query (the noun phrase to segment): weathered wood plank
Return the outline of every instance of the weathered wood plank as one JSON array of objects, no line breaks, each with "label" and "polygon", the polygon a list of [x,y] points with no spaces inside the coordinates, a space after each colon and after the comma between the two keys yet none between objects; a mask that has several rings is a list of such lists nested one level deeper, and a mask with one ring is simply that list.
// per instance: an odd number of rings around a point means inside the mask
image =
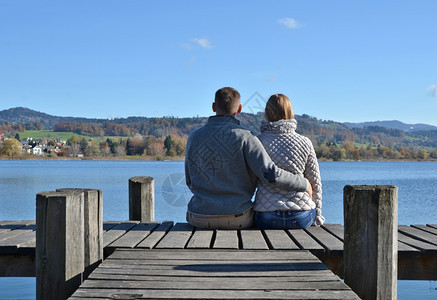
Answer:
[{"label": "weathered wood plank", "polygon": [[21,221],[0,221],[2,225],[0,227],[0,240],[1,238],[1,234],[14,230],[24,227],[24,226],[33,225],[35,224],[35,221],[25,220]]},{"label": "weathered wood plank", "polygon": [[321,227],[314,226],[310,226],[306,231],[319,243],[323,245],[327,250],[331,256],[342,256],[343,254],[343,242]]},{"label": "weathered wood plank", "polygon": [[[173,259],[196,260],[209,259],[213,257],[218,260],[254,261],[255,260],[283,260],[287,259],[294,260],[298,259],[309,260],[314,260],[318,261],[310,252],[305,250],[297,251],[278,250],[272,251],[267,251],[247,250],[241,249],[237,251],[225,249],[220,250],[218,249],[211,249],[204,251],[200,251],[196,249],[184,249],[184,251],[173,249],[153,249],[146,251],[136,248],[132,250],[124,249],[117,249],[110,257],[110,259],[162,259],[163,257],[166,259]],[[183,253],[183,257],[181,257],[181,253]]]},{"label": "weathered wood plank", "polygon": [[[160,276],[148,275],[129,274],[123,273],[119,269],[119,274],[114,274],[110,272],[104,272],[98,271],[91,274],[89,279],[104,280],[115,280],[150,281],[171,282],[175,281],[184,282],[189,282],[194,280],[197,282],[220,282],[224,284],[228,281],[230,276],[214,277],[208,277],[200,275],[198,276],[177,276],[173,274],[166,276],[161,274]],[[338,281],[340,278],[329,271],[325,270],[323,271],[313,271],[309,273],[304,271],[295,271],[292,276],[246,276],[242,277],[240,276],[238,281],[243,285],[247,281],[249,281],[263,285],[268,282],[282,282],[286,284],[292,282],[321,281]]]},{"label": "weathered wood plank", "polygon": [[104,249],[106,247],[117,239],[124,235],[124,234],[139,223],[139,221],[126,221],[124,222],[119,224],[115,226],[109,230],[104,233],[103,238],[103,245]]},{"label": "weathered wood plank", "polygon": [[152,249],[147,251],[118,249],[90,275],[90,280],[86,281],[73,296],[79,298],[97,297],[124,298],[130,297],[139,298],[200,298],[204,299],[242,298],[249,299],[266,298],[331,299],[357,299],[355,294],[317,259],[307,251],[232,250],[198,249],[172,249],[164,250]]},{"label": "weathered wood plank", "polygon": [[20,225],[25,226],[30,225],[34,224],[33,225],[37,224],[35,220],[7,220],[5,221],[0,221],[1,226],[16,225]]},{"label": "weathered wood plank", "polygon": [[[109,288],[118,289],[133,289],[135,288],[161,290],[159,289],[185,290],[188,284],[190,289],[207,290],[220,290],[225,289],[230,290],[239,290],[243,292],[247,290],[265,290],[264,282],[257,280],[232,281],[225,279],[214,281],[204,281],[200,282],[196,280],[184,281],[179,281],[179,280],[163,282],[159,280],[151,281],[123,280],[107,280],[86,280],[81,286],[81,288],[105,289]],[[273,281],[269,282],[268,288],[278,290],[287,290],[291,291],[298,290],[349,290],[339,279],[335,281],[297,281],[284,283],[284,282]],[[224,288],[224,284],[227,286]]]},{"label": "weathered wood plank", "polygon": [[216,238],[214,242],[213,247],[215,249],[239,249],[239,242],[238,231],[236,230],[217,230],[216,234]]},{"label": "weathered wood plank", "polygon": [[164,237],[156,246],[157,249],[182,249],[186,246],[188,241],[190,238],[194,228],[190,224],[186,223],[177,223]]},{"label": "weathered wood plank", "polygon": [[414,239],[400,232],[398,234],[398,240],[401,242],[418,249],[422,252],[422,255],[431,256],[437,256],[437,246],[432,244],[427,243],[416,239]]},{"label": "weathered wood plank", "polygon": [[269,248],[261,232],[261,230],[257,229],[244,229],[240,231],[242,245],[242,249],[247,249],[252,250],[250,249],[268,250]]},{"label": "weathered wood plank", "polygon": [[140,276],[159,276],[160,279],[163,276],[173,276],[176,274],[183,277],[221,277],[225,278],[236,277],[246,277],[255,278],[273,276],[277,277],[280,276],[286,277],[299,276],[306,276],[313,277],[327,276],[332,273],[329,269],[323,270],[313,270],[309,273],[306,269],[300,270],[285,270],[278,267],[269,271],[260,271],[255,268],[242,269],[237,265],[231,273],[227,271],[232,268],[229,265],[229,269],[223,269],[223,271],[204,271],[201,269],[197,270],[192,268],[189,270],[177,270],[177,274],[174,268],[162,268],[148,269],[134,268],[130,269],[114,268],[98,268],[92,273],[95,274],[130,275],[135,277]]},{"label": "weathered wood plank", "polygon": [[298,246],[302,249],[308,250],[315,255],[321,257],[319,256],[324,256],[325,252],[325,248],[323,247],[312,238],[306,231],[302,229],[298,229],[296,230],[287,230]]},{"label": "weathered wood plank", "polygon": [[35,224],[31,224],[31,225],[24,226],[16,229],[5,232],[4,233],[0,235],[0,243],[7,240],[11,238],[14,238],[19,236],[30,232],[34,232],[36,230],[36,226]]},{"label": "weathered wood plank", "polygon": [[212,230],[200,229],[196,229],[187,246],[187,248],[191,248],[204,249],[210,248],[212,244],[213,234],[214,236],[214,231]]},{"label": "weathered wood plank", "polygon": [[415,225],[411,225],[411,227],[417,228],[430,233],[437,235],[437,228],[434,228],[429,226],[423,225],[419,225],[413,224]]},{"label": "weathered wood plank", "polygon": [[[267,267],[271,267],[268,271],[286,263],[289,264],[294,263],[296,267],[301,267],[304,269],[312,268],[312,270],[329,270],[316,258],[312,258],[306,259],[302,257],[295,258],[281,259],[277,258],[269,259],[265,257],[252,260],[248,258],[240,260],[236,258],[226,259],[212,259],[210,255],[200,254],[202,259],[186,259],[185,252],[175,254],[167,253],[167,255],[151,256],[146,259],[140,258],[130,257],[119,259],[115,259],[105,260],[99,267],[100,272],[119,274],[124,274],[119,272],[130,270],[130,271],[141,270],[170,270],[177,266],[182,269],[186,268],[191,271],[197,269],[213,267],[228,268],[235,266],[239,267],[243,270],[250,265],[254,265]],[[212,260],[214,260],[214,264],[209,264]],[[125,275],[134,274],[126,272]],[[180,259],[174,258],[179,255]]]},{"label": "weathered wood plank", "polygon": [[107,246],[107,247],[112,248],[133,248],[146,238],[160,223],[141,223],[132,228],[124,235]]},{"label": "weathered wood plank", "polygon": [[264,233],[266,237],[267,241],[270,245],[271,248],[277,250],[283,250],[287,249],[292,250],[296,250],[300,249],[298,245],[296,245],[296,244],[284,230],[264,230]]},{"label": "weathered wood plank", "polygon": [[127,291],[120,289],[104,289],[100,290],[90,289],[79,289],[72,297],[72,299],[78,298],[82,299],[89,297],[119,299],[200,299],[359,299],[357,295],[350,290],[335,291],[325,290],[321,291],[317,290],[309,292],[308,291],[294,290],[293,292],[281,290],[269,290],[245,291],[245,292],[230,290],[222,290],[206,291],[193,289],[179,290],[158,290],[132,289]]},{"label": "weathered wood plank", "polygon": [[143,248],[150,249],[154,247],[167,233],[173,226],[173,222],[168,221],[162,223],[144,240],[139,244],[135,247],[138,248]]},{"label": "weathered wood plank", "polygon": [[[12,223],[14,228],[21,227],[21,231],[17,229],[17,233],[11,233],[15,230],[9,230],[5,231],[7,239],[0,240],[0,253],[7,254],[12,254],[18,251],[26,255],[34,253],[35,239],[31,232],[35,233],[35,228],[34,221],[7,221],[5,226],[11,226]],[[406,243],[401,241],[398,245],[399,256],[408,257],[412,257],[420,255],[420,249],[427,249],[426,244],[418,244],[419,248],[410,246],[414,239],[427,243],[434,243],[437,236],[437,229],[424,225],[412,225],[410,226],[400,226],[400,232],[401,232],[413,239]],[[264,230],[266,240],[272,249],[300,249],[287,234],[286,232],[279,230]],[[210,230],[197,230],[193,235],[187,246],[189,248],[209,248],[214,231]],[[145,248],[152,248],[164,236],[166,231],[172,223],[168,223],[164,222],[141,243],[136,247]],[[138,238],[141,239],[139,236],[146,235],[149,229],[140,227],[135,227],[108,246],[113,247],[134,247],[131,245],[123,244],[131,237],[138,234]],[[344,230],[342,225],[334,224],[329,224],[321,226],[333,235],[340,239],[343,237]],[[105,229],[113,228],[116,230],[115,226],[120,225],[118,228],[126,226],[122,224],[127,222],[104,222]],[[298,231],[292,230],[293,236],[298,240],[302,240],[298,235]],[[236,249],[238,234],[237,237],[233,237]],[[127,227],[135,226],[135,221],[132,225],[129,221]],[[121,233],[126,231],[127,228],[122,229]],[[313,244],[318,245],[313,239]],[[311,249],[307,244],[307,249]],[[24,249],[17,250],[19,247]],[[140,229],[144,229],[144,232]]]},{"label": "weathered wood plank", "polygon": [[[401,257],[415,257],[420,256],[420,250],[417,249],[401,242],[402,243],[398,243],[398,256]],[[322,226],[325,229],[332,234],[338,238],[343,241],[344,239],[344,229],[343,225],[337,224],[327,224]]]},{"label": "weathered wood plank", "polygon": [[[211,258],[203,259],[198,259],[189,260],[180,258],[180,259],[173,258],[171,259],[163,257],[166,259],[153,258],[155,259],[117,259],[107,258],[104,262],[100,264],[99,268],[106,268],[115,269],[119,268],[124,269],[136,269],[140,268],[143,269],[153,269],[166,268],[169,266],[180,266],[193,265],[200,266],[205,265],[205,260],[211,261]],[[320,262],[316,258],[312,259],[304,259],[300,258],[291,260],[292,259],[273,259],[269,260],[268,258],[261,260],[259,259],[255,260],[251,260],[241,261],[245,264],[256,261],[256,264],[262,264],[266,265],[270,263],[280,263],[284,262],[291,263],[289,262],[302,263],[308,263],[312,264]],[[217,265],[222,265],[226,266],[234,264],[240,261],[232,260],[221,259],[217,261]]]},{"label": "weathered wood plank", "polygon": [[23,247],[25,247],[32,243],[35,244],[36,239],[36,235],[35,231],[28,231],[30,232],[9,238],[10,239],[0,241],[0,254],[14,254],[18,253],[18,248]]},{"label": "weathered wood plank", "polygon": [[398,258],[401,257],[417,257],[421,255],[421,251],[418,249],[401,242],[398,241]]},{"label": "weathered wood plank", "polygon": [[339,224],[326,224],[321,226],[323,228],[339,239],[343,242],[344,242],[344,226]]},{"label": "weathered wood plank", "polygon": [[258,262],[254,263],[250,262],[240,263],[235,261],[227,264],[218,263],[214,261],[209,260],[203,264],[164,265],[143,265],[137,264],[128,266],[123,269],[120,265],[113,268],[103,266],[99,268],[99,273],[121,274],[125,273],[140,275],[161,275],[199,276],[223,276],[227,277],[232,276],[251,276],[255,277],[264,276],[270,276],[274,274],[278,275],[277,272],[281,272],[281,276],[293,276],[296,271],[303,271],[298,275],[302,275],[321,270],[328,271],[327,267],[319,262],[302,262],[296,263],[268,262],[264,263]]},{"label": "weathered wood plank", "polygon": [[399,225],[399,232],[401,232],[406,235],[412,238],[422,241],[436,245],[437,245],[437,235],[420,229],[408,226],[403,225]]},{"label": "weathered wood plank", "polygon": [[4,221],[0,221],[0,227],[4,225],[8,225],[14,222],[17,222],[13,220],[2,220]]}]

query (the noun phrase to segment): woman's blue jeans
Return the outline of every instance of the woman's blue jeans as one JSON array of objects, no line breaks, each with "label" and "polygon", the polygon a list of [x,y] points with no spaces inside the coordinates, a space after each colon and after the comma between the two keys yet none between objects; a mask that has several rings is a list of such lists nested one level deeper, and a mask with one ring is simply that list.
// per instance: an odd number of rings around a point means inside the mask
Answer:
[{"label": "woman's blue jeans", "polygon": [[315,219],[316,213],[315,209],[307,211],[281,211],[261,212],[255,211],[255,215],[254,218],[257,226],[262,229],[304,229],[310,227],[314,223]]}]

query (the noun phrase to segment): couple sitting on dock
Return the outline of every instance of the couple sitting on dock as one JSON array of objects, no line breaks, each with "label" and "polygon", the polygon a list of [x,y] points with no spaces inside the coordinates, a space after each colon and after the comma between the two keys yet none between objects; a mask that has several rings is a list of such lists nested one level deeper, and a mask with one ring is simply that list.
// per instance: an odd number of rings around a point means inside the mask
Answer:
[{"label": "couple sitting on dock", "polygon": [[[261,133],[257,138],[248,130],[242,127],[236,117],[242,110],[239,91],[226,86],[216,92],[212,108],[216,115],[210,117],[204,126],[192,132],[187,140],[185,169],[187,185],[194,194],[188,205],[187,222],[198,228],[213,229],[241,229],[251,227],[255,224],[262,229],[283,229],[306,228],[312,225],[322,225],[325,219],[321,214],[322,195],[320,174],[317,159],[311,141],[295,132],[297,123],[294,117],[290,100],[285,95],[279,94],[272,95],[266,104],[265,113],[266,120],[261,123]],[[251,201],[256,190],[255,202]]]}]

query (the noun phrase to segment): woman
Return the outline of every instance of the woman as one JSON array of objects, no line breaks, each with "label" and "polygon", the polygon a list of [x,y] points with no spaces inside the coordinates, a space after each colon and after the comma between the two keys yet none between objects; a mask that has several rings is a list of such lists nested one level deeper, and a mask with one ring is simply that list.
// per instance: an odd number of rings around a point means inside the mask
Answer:
[{"label": "woman", "polygon": [[293,173],[303,175],[310,183],[313,190],[312,199],[307,192],[284,191],[263,182],[259,182],[254,204],[255,216],[255,221],[258,227],[266,229],[285,229],[306,228],[312,225],[322,225],[326,219],[321,215],[322,199],[322,187],[318,163],[312,143],[309,139],[295,132],[297,125],[289,98],[281,93],[270,96],[265,109],[265,117],[267,121],[263,121],[261,125],[261,133],[258,137],[268,153],[277,166]]}]

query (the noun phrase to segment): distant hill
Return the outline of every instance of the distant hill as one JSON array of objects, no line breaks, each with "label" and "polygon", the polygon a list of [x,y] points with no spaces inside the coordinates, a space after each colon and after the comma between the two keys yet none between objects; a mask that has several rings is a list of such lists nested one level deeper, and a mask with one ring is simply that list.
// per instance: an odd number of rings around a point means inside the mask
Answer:
[{"label": "distant hill", "polygon": [[342,123],[345,125],[352,128],[362,128],[374,126],[383,127],[393,129],[398,129],[407,132],[412,132],[432,130],[437,130],[437,126],[435,126],[424,124],[418,123],[420,124],[408,124],[395,120],[391,120],[393,121],[375,121],[371,122],[353,123],[348,122]]},{"label": "distant hill", "polygon": [[89,123],[96,122],[98,119],[92,119],[76,117],[64,117],[54,116],[26,108],[22,107],[18,107],[12,108],[6,110],[0,111],[0,124],[5,123],[23,124],[30,123],[34,123],[38,122],[42,124],[44,128],[51,129],[54,127],[53,126],[60,122],[84,122]]},{"label": "distant hill", "polygon": [[[61,132],[70,132],[90,136],[131,136],[140,135],[145,136],[149,135],[161,138],[171,135],[186,136],[193,130],[205,124],[207,117],[184,118],[166,117],[155,118],[139,117],[118,118],[113,120],[72,117],[59,117],[21,107],[0,111],[0,131],[12,136],[25,129],[46,129]],[[373,147],[382,146],[393,148],[405,147],[410,148],[420,147],[437,148],[437,127],[424,124],[407,124],[397,121],[383,121],[359,123],[344,123],[322,120],[305,114],[295,116],[298,126],[297,132],[310,138],[314,145],[320,146],[324,145],[341,144],[347,141],[360,145],[369,145]],[[262,113],[253,114],[247,113],[241,113],[238,117],[242,125],[250,130],[255,134],[259,134],[260,123],[264,118]]]}]

